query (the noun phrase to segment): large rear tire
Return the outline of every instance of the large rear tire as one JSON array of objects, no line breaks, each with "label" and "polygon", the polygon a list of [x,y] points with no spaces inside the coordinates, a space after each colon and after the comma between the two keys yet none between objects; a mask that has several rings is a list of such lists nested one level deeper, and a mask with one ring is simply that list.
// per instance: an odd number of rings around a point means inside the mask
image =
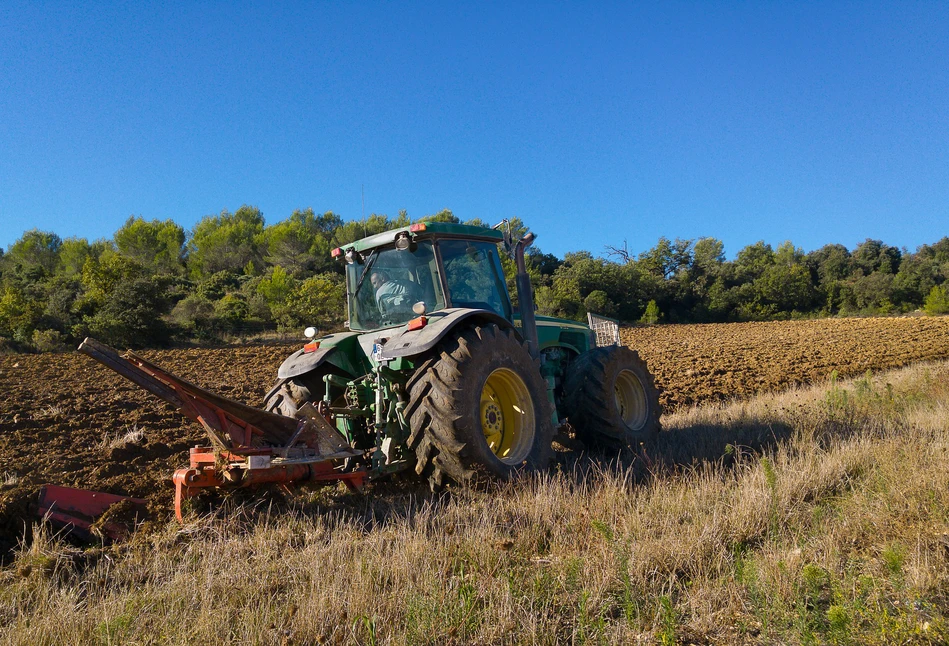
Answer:
[{"label": "large rear tire", "polygon": [[546,468],[551,457],[553,428],[545,381],[540,375],[539,366],[510,329],[500,329],[495,323],[464,328],[442,343],[432,357],[421,365],[407,384],[409,400],[406,412],[411,430],[409,446],[417,456],[416,473],[427,478],[433,489],[441,488],[449,479],[459,484],[495,478],[505,479],[520,471],[532,471]]},{"label": "large rear tire", "polygon": [[582,442],[589,446],[616,449],[636,449],[639,444],[655,440],[660,430],[660,413],[659,394],[652,375],[638,353],[622,346],[594,348],[583,354],[572,363],[564,385],[564,405],[568,420]]}]

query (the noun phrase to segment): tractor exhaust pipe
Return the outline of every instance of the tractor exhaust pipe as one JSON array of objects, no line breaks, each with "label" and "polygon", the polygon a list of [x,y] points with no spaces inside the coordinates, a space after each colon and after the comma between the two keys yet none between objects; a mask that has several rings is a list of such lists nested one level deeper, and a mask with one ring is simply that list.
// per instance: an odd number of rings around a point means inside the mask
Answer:
[{"label": "tractor exhaust pipe", "polygon": [[528,348],[531,358],[539,359],[539,343],[534,308],[533,294],[529,276],[527,272],[524,255],[526,248],[532,244],[535,239],[535,235],[529,232],[515,244],[515,260],[517,269],[516,280],[519,308],[523,335],[528,344]]}]

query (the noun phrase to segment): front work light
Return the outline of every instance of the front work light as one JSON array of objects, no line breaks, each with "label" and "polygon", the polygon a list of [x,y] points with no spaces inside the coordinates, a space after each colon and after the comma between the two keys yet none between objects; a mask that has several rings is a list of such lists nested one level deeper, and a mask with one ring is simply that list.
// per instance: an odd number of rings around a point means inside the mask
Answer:
[{"label": "front work light", "polygon": [[415,249],[415,244],[412,242],[410,234],[404,231],[399,233],[395,237],[395,245],[396,249],[402,251]]},{"label": "front work light", "polygon": [[345,259],[348,264],[358,263],[362,264],[362,255],[353,247],[349,247],[345,252]]}]

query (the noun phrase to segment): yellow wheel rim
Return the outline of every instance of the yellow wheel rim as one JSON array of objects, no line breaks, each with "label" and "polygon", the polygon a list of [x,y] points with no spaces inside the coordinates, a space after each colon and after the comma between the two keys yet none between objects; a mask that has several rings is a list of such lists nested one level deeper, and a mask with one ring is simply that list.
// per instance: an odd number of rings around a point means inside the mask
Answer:
[{"label": "yellow wheel rim", "polygon": [[644,387],[636,374],[629,370],[622,370],[617,377],[614,386],[614,395],[617,409],[624,424],[632,430],[638,430],[644,427],[648,418],[648,406]]},{"label": "yellow wheel rim", "polygon": [[482,430],[490,450],[505,464],[512,465],[520,464],[527,457],[533,444],[535,429],[534,408],[526,385],[521,377],[509,369],[499,368],[489,375],[482,389],[480,403],[480,417]]}]

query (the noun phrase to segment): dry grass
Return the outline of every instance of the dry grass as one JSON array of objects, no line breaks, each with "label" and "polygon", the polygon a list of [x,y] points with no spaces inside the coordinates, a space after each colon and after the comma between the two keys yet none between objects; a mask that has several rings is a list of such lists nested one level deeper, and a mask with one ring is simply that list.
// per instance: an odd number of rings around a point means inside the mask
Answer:
[{"label": "dry grass", "polygon": [[102,440],[97,447],[102,451],[108,453],[115,449],[119,449],[142,444],[145,438],[145,432],[137,427],[137,425],[133,425],[132,429],[127,427],[124,430],[115,432],[104,432]]},{"label": "dry grass", "polygon": [[338,491],[309,494],[287,503],[228,504],[215,516],[192,516],[184,529],[172,522],[151,532],[140,530],[130,545],[79,551],[38,530],[10,567],[0,572],[0,630],[8,643],[394,643],[874,643],[945,643],[949,638],[949,487],[949,363],[941,363],[724,406],[697,408],[669,417],[660,443],[631,461],[596,461],[567,454],[552,472],[483,491],[462,491],[437,496],[392,484],[361,498]]},{"label": "dry grass", "polygon": [[63,412],[63,407],[56,405],[49,405],[41,409],[33,412],[32,418],[36,420],[40,420],[59,417]]}]

